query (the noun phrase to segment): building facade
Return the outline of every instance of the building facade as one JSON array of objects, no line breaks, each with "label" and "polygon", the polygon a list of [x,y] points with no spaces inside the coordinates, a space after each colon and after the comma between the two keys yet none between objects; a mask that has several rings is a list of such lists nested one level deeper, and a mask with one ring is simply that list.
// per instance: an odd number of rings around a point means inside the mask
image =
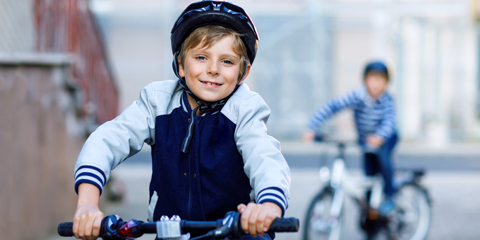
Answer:
[{"label": "building facade", "polygon": [[[393,71],[390,89],[397,102],[398,129],[403,141],[420,142],[441,146],[454,142],[475,142],[480,140],[478,60],[477,1],[458,0],[436,1],[358,1],[296,0],[282,1],[264,0],[260,1],[240,0],[235,2],[245,8],[253,19],[260,35],[259,53],[246,84],[261,94],[272,109],[272,114],[268,124],[269,132],[280,139],[298,140],[310,117],[318,107],[331,98],[345,93],[362,84],[362,73],[364,65],[370,60],[384,60]],[[94,6],[104,25],[113,64],[118,74],[119,84],[122,94],[120,109],[124,109],[136,99],[141,88],[150,82],[175,78],[171,69],[170,31],[177,16],[191,1],[159,1],[141,0],[134,3],[124,0],[96,0]],[[327,129],[335,129],[343,135],[356,136],[350,111],[345,111],[328,123]]]}]

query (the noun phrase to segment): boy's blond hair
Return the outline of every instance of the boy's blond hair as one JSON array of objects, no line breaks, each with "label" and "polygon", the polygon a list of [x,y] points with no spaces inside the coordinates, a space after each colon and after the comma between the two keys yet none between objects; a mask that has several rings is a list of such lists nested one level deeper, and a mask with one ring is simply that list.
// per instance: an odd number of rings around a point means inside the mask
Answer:
[{"label": "boy's blond hair", "polygon": [[217,42],[225,37],[230,36],[234,36],[234,42],[232,48],[235,53],[240,57],[240,68],[238,80],[240,80],[245,70],[247,61],[245,61],[247,54],[247,50],[245,45],[241,38],[242,35],[238,33],[231,29],[222,26],[216,25],[207,25],[209,26],[200,27],[194,30],[185,40],[181,45],[181,49],[179,55],[179,61],[183,67],[187,51],[198,46],[202,48],[208,48]]}]

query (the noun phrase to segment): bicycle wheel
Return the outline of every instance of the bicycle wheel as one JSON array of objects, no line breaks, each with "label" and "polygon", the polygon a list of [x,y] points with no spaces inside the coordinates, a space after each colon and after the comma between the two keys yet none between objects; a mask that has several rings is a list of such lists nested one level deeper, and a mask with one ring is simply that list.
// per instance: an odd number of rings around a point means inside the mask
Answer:
[{"label": "bicycle wheel", "polygon": [[422,240],[426,238],[430,223],[431,209],[430,200],[427,191],[421,186],[415,183],[406,183],[401,186],[398,191],[395,198],[396,205],[397,205],[395,213],[390,220],[390,231],[392,235],[391,239],[408,240]]},{"label": "bicycle wheel", "polygon": [[308,208],[305,221],[303,232],[303,240],[336,240],[340,239],[342,230],[343,222],[342,213],[338,217],[330,216],[333,200],[333,190],[329,188],[325,188],[314,197]]}]

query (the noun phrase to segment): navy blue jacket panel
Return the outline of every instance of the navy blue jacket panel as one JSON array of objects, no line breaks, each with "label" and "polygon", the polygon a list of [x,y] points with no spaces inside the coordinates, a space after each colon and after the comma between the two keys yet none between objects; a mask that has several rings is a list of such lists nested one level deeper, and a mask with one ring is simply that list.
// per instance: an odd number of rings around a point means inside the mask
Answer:
[{"label": "navy blue jacket panel", "polygon": [[186,154],[180,151],[182,142],[187,130],[190,115],[181,106],[168,115],[164,115],[156,117],[156,126],[163,126],[156,128],[156,144],[152,146],[152,180],[150,184],[150,198],[156,192],[159,200],[156,204],[153,220],[157,220],[163,215],[171,216],[177,214],[183,219],[198,220],[212,220],[220,218],[228,211],[235,210],[239,203],[249,203],[251,188],[248,178],[243,170],[243,161],[236,147],[233,135],[235,130],[235,124],[230,121],[221,113],[203,116],[198,116],[194,118],[195,129],[190,148]]}]

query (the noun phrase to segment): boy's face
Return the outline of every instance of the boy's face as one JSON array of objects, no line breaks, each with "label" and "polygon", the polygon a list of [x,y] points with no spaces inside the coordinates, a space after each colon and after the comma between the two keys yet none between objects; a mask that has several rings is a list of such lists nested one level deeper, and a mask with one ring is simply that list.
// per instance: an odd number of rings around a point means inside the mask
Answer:
[{"label": "boy's face", "polygon": [[371,72],[366,75],[365,79],[365,83],[367,90],[369,94],[372,98],[376,99],[382,95],[382,94],[385,90],[388,84],[388,80],[384,74],[373,72]]},{"label": "boy's face", "polygon": [[187,85],[195,95],[204,101],[213,102],[221,100],[231,94],[235,88],[237,84],[241,84],[249,72],[250,66],[247,66],[247,72],[241,81],[238,81],[240,66],[240,56],[235,53],[232,48],[234,41],[234,36],[226,36],[215,43],[208,48],[200,48],[201,44],[194,48],[188,50],[185,57],[184,64],[179,63],[179,76],[185,77]]}]

